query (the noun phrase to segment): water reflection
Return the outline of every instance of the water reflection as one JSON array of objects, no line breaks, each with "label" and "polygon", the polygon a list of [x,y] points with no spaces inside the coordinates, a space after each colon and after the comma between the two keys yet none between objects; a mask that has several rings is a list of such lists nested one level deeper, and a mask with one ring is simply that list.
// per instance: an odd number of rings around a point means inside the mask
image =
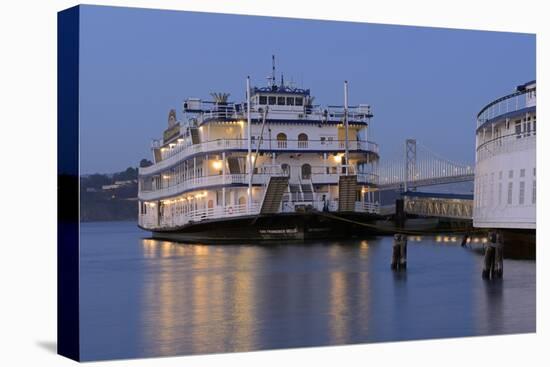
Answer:
[{"label": "water reflection", "polygon": [[[410,236],[408,251],[408,266],[406,272],[391,272],[390,267],[392,237],[377,237],[346,241],[277,245],[190,245],[141,238],[138,231],[106,224],[83,231],[81,272],[83,359],[119,358],[225,352],[352,343],[465,336],[535,331],[535,262],[505,260],[505,279],[501,282],[483,282],[480,275],[482,257],[479,253],[460,246],[462,239],[459,235]],[[116,242],[106,243],[101,237],[116,238]]]},{"label": "water reflection", "polygon": [[222,250],[204,245],[184,245],[173,242],[142,239],[144,258],[152,260],[162,260],[150,273],[145,288],[143,301],[144,317],[143,324],[145,339],[143,343],[152,355],[168,355],[178,353],[182,348],[187,348],[194,353],[201,353],[248,350],[256,349],[254,329],[256,325],[255,314],[255,287],[251,272],[246,268],[251,264],[258,264],[257,258],[259,253],[248,246],[239,248],[229,258]]}]

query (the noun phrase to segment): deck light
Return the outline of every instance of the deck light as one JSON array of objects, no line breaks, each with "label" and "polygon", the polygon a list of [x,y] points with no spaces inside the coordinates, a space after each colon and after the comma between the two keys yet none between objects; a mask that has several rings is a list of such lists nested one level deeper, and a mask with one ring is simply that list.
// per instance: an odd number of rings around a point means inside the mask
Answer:
[{"label": "deck light", "polygon": [[221,170],[222,166],[222,161],[218,160],[212,162],[212,167],[216,170]]}]

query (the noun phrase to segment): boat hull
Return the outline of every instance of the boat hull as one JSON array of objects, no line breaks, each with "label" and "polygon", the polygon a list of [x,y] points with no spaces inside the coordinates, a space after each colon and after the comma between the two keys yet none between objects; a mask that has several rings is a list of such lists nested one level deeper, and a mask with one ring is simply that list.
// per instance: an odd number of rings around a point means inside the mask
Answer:
[{"label": "boat hull", "polygon": [[152,231],[152,238],[181,242],[206,243],[240,242],[241,243],[261,241],[300,241],[314,239],[325,239],[350,238],[362,234],[376,234],[373,229],[359,224],[356,222],[374,224],[380,217],[374,214],[360,213],[338,213],[338,219],[318,213],[282,213],[268,216],[250,216],[219,220],[210,220],[188,225],[178,228]]}]

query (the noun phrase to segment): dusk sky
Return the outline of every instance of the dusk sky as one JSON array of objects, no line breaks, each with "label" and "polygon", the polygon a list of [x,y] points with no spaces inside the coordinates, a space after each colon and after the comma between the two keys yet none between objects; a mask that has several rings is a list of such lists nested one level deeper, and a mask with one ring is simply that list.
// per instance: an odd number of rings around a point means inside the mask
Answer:
[{"label": "dusk sky", "polygon": [[182,103],[188,97],[210,98],[209,92],[230,92],[232,101],[239,102],[245,98],[245,77],[250,74],[253,86],[265,86],[271,70],[271,55],[276,54],[278,78],[282,72],[286,81],[294,80],[296,87],[310,88],[317,104],[330,105],[343,104],[343,80],[349,80],[350,104],[368,103],[375,113],[369,138],[380,144],[381,157],[392,157],[401,152],[405,138],[414,138],[432,150],[454,161],[473,163],[475,115],[485,104],[498,97],[513,92],[517,85],[535,79],[535,35],[525,34],[456,30],[327,21],[320,21],[108,7],[83,6],[81,11],[80,76],[81,113],[80,140],[81,173],[110,173],[136,166],[142,158],[151,159],[150,140],[161,136],[167,125],[168,110],[175,108],[180,119]]}]

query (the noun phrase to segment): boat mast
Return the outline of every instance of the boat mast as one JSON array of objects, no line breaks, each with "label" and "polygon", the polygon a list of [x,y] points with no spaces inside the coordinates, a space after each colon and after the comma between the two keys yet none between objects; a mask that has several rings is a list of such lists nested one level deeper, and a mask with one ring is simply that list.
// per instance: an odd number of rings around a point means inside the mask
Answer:
[{"label": "boat mast", "polygon": [[349,167],[349,148],[348,127],[348,84],[347,79],[344,83],[344,117],[345,139],[345,161],[346,167],[345,171],[346,175],[348,175]]},{"label": "boat mast", "polygon": [[248,169],[248,180],[247,207],[249,211],[251,206],[252,190],[251,192],[252,186],[252,166],[251,162],[252,158],[251,151],[251,130],[250,99],[251,101],[250,94],[250,78],[251,77],[247,76],[246,85],[247,110],[247,127],[248,149],[247,167]]}]

